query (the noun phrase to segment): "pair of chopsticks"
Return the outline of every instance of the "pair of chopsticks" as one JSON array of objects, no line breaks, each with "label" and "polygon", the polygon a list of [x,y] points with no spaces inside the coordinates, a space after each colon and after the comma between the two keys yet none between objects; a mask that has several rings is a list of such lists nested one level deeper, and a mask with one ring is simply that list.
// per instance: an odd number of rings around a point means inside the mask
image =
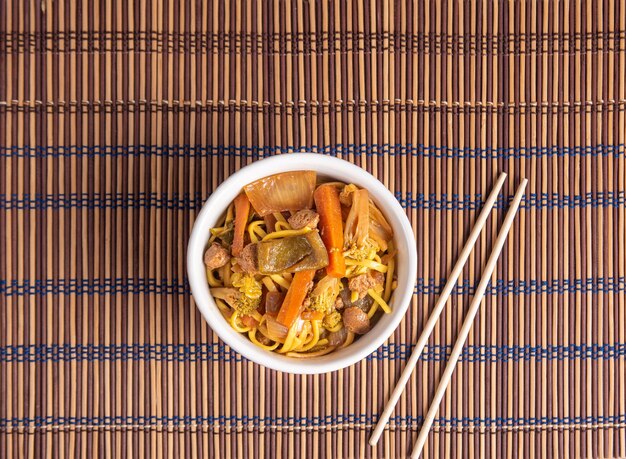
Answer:
[{"label": "pair of chopsticks", "polygon": [[[433,401],[426,415],[415,446],[411,455],[411,459],[416,459],[420,456],[431,426],[459,358],[473,322],[483,298],[487,287],[496,266],[497,261],[516,215],[528,181],[523,179],[517,189],[485,267],[483,275],[477,288],[440,382],[435,393]],[[401,375],[397,384],[369,440],[370,445],[374,446],[378,441],[391,414],[411,375],[422,352],[447,301],[482,230],[506,178],[506,173],[501,173],[483,208],[455,265],[448,280],[441,293],[407,364]]]}]

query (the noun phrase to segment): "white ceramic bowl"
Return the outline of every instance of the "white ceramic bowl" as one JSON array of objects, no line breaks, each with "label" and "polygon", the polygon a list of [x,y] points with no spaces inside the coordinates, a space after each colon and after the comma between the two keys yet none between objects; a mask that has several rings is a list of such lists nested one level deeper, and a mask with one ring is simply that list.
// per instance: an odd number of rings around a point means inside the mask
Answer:
[{"label": "white ceramic bowl", "polygon": [[[223,182],[208,199],[196,219],[188,245],[187,260],[188,277],[195,302],[208,323],[224,342],[248,359],[257,363],[276,370],[299,374],[313,374],[329,372],[347,367],[365,358],[385,342],[397,327],[405,313],[411,299],[415,285],[417,256],[413,230],[403,209],[395,198],[385,186],[369,173],[357,166],[338,158],[308,153],[296,153],[275,156],[255,162],[243,168]],[[222,315],[210,293],[202,257],[210,235],[210,228],[214,227],[229,205],[245,185],[263,177],[282,172],[296,170],[315,170],[320,175],[348,183],[353,183],[368,190],[372,199],[384,213],[394,231],[394,242],[397,248],[397,275],[398,285],[390,301],[391,313],[383,315],[372,329],[349,346],[324,356],[307,359],[292,358],[264,350],[253,344],[247,337],[235,331]]]}]

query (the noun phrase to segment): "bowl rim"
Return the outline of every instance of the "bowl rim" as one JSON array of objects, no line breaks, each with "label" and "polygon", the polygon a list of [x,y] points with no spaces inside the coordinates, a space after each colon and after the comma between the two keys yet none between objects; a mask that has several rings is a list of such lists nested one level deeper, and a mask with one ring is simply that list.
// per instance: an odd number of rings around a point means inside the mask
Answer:
[{"label": "bowl rim", "polygon": [[[415,284],[417,259],[414,231],[403,208],[391,192],[375,177],[361,167],[339,158],[313,153],[292,153],[285,155],[276,155],[246,165],[223,181],[209,197],[196,217],[187,247],[187,274],[194,301],[206,322],[222,341],[245,358],[268,368],[294,374],[316,374],[332,372],[348,367],[367,357],[388,340],[398,327],[412,299]],[[347,347],[323,356],[307,359],[289,357],[259,348],[244,335],[234,330],[222,315],[210,293],[204,268],[203,257],[211,228],[225,211],[228,205],[245,185],[258,179],[278,173],[298,170],[314,170],[320,174],[369,189],[373,202],[380,207],[394,230],[394,241],[398,247],[398,259],[404,259],[402,271],[398,270],[398,285],[392,297],[393,311],[379,320],[372,330]]]}]

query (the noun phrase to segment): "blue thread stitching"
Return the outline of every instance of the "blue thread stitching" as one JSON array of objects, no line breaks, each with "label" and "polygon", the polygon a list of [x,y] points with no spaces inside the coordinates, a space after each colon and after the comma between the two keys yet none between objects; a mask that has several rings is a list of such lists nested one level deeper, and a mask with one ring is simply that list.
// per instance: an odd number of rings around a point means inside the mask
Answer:
[{"label": "blue thread stitching", "polygon": [[[0,210],[40,210],[51,209],[55,210],[79,208],[94,209],[114,209],[156,208],[170,210],[188,210],[201,208],[207,198],[198,193],[179,193],[163,194],[140,192],[127,194],[119,193],[95,193],[91,196],[87,193],[49,194],[0,195]],[[591,192],[581,195],[562,196],[556,193],[530,193],[525,196],[520,204],[520,209],[566,209],[592,207],[626,207],[626,191],[608,192]],[[482,195],[434,194],[427,195],[420,193],[414,195],[411,191],[404,193],[396,192],[395,197],[404,208],[444,211],[478,211],[483,205]],[[494,208],[501,209],[506,208],[512,196],[498,198]]]},{"label": "blue thread stitching", "polygon": [[[27,428],[53,425],[58,426],[113,425],[138,425],[142,426],[157,425],[185,426],[206,423],[228,427],[234,424],[238,426],[249,426],[303,427],[348,424],[361,424],[374,425],[379,419],[378,413],[374,415],[351,413],[333,415],[304,417],[288,416],[238,416],[234,415],[204,416],[127,416],[67,417],[45,416],[0,418],[0,427]],[[491,427],[533,426],[556,425],[589,425],[626,423],[626,414],[614,415],[577,416],[553,417],[546,416],[540,417],[467,417],[435,418],[435,424],[447,427],[469,427],[474,426]],[[412,425],[417,426],[422,422],[423,416],[405,416],[397,415],[390,417],[390,421],[396,424]]]},{"label": "blue thread stitching", "polygon": [[[560,195],[556,193],[527,193],[520,203],[520,209],[567,209],[591,207],[626,207],[626,191],[612,192],[589,192],[583,195]],[[470,211],[480,210],[484,203],[481,194],[474,195],[442,194],[438,196],[434,194],[425,195],[420,192],[413,197],[413,193],[410,191],[405,193],[396,192],[395,197],[403,207],[414,209]],[[512,196],[498,198],[494,206],[497,209],[507,208]]]},{"label": "blue thread stitching", "polygon": [[[91,361],[148,361],[152,360],[172,362],[203,361],[241,362],[246,359],[223,344],[136,344],[113,344],[107,345],[85,344],[72,345],[68,344],[13,345],[0,347],[0,362],[33,363],[38,362]],[[535,361],[545,360],[552,361],[577,360],[616,360],[626,357],[626,342],[613,344],[579,344],[538,346],[524,345],[501,346],[495,345],[466,345],[459,359],[463,362],[473,363]],[[413,345],[401,344],[390,344],[382,346],[369,356],[366,360],[407,360],[413,349]],[[423,350],[420,359],[426,362],[434,362],[447,361],[452,346],[442,345],[429,345]]]},{"label": "blue thread stitching", "polygon": [[[10,281],[0,280],[0,294],[8,297],[31,295],[108,295],[117,294],[134,295],[145,294],[168,295],[187,295],[191,293],[189,285],[186,279],[184,281],[161,279],[160,283],[154,278],[145,279],[103,278],[101,279],[58,279]],[[499,279],[489,285],[485,294],[493,296],[582,293],[583,294],[618,293],[626,291],[626,277],[622,276],[616,278],[611,276],[584,279],[524,280],[508,280]],[[445,284],[445,278],[437,284],[435,278],[418,278],[414,290],[415,295],[438,295]],[[463,280],[452,291],[452,295],[472,295],[476,287],[467,280]]]},{"label": "blue thread stitching", "polygon": [[0,147],[0,156],[11,157],[60,157],[83,156],[89,157],[102,156],[140,156],[144,155],[186,157],[221,156],[246,156],[257,159],[279,153],[312,152],[335,156],[346,156],[350,154],[370,156],[418,156],[428,158],[499,159],[543,157],[585,156],[620,157],[626,153],[625,144],[609,145],[600,144],[593,146],[508,147],[464,148],[441,146],[426,146],[422,144],[338,144],[329,146],[295,147],[245,146],[240,147],[232,146],[175,145],[167,146],[152,146],[148,145],[126,146],[23,146]]}]

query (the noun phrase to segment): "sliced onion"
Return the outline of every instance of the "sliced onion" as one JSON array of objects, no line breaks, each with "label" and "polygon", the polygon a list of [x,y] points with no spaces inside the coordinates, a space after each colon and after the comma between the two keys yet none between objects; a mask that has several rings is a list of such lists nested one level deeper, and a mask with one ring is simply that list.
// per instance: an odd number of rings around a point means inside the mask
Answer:
[{"label": "sliced onion", "polygon": [[381,251],[387,250],[389,241],[393,238],[393,230],[381,212],[370,199],[369,207],[370,215],[369,237],[377,244]]},{"label": "sliced onion", "polygon": [[244,190],[256,212],[263,217],[273,213],[287,211],[296,211],[304,209],[310,209],[313,204],[313,194],[316,182],[316,171],[292,171],[278,174],[263,178],[245,186]]},{"label": "sliced onion", "polygon": [[288,333],[288,328],[278,322],[271,315],[265,314],[265,322],[267,326],[268,337],[275,341],[284,341]]},{"label": "sliced onion", "polygon": [[370,221],[369,192],[363,188],[352,192],[352,205],[344,226],[344,239],[348,244],[355,243],[360,246],[363,246],[369,233]]},{"label": "sliced onion", "polygon": [[284,301],[285,294],[281,292],[275,291],[273,292],[267,292],[266,297],[265,306],[266,312],[275,316],[279,311],[283,301]]},{"label": "sliced onion", "polygon": [[376,229],[377,233],[384,237],[387,241],[392,239],[393,234],[393,230],[382,213],[374,203],[370,200],[369,207],[370,216],[371,220],[370,223],[377,228]]}]

